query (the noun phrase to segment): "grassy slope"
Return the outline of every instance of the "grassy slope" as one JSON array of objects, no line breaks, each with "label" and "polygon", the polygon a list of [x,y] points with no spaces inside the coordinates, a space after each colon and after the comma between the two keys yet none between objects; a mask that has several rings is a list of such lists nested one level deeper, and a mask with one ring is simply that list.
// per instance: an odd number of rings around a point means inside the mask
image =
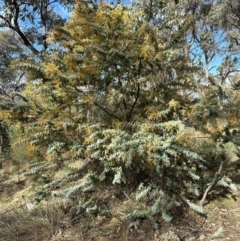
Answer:
[{"label": "grassy slope", "polygon": [[[16,175],[16,169],[8,163],[6,163],[0,172],[0,241],[63,241],[92,240],[101,241],[114,240],[118,241],[127,240],[139,241],[176,240],[233,240],[235,241],[240,239],[240,191],[233,196],[226,197],[210,203],[205,207],[207,214],[207,219],[193,213],[189,212],[184,215],[179,215],[179,218],[169,224],[165,223],[161,223],[159,233],[153,231],[151,224],[143,221],[140,229],[136,230],[130,221],[122,221],[116,218],[118,214],[124,213],[132,200],[126,195],[122,195],[112,190],[100,190],[93,195],[101,195],[104,204],[104,199],[109,199],[111,204],[109,208],[115,212],[116,217],[100,216],[90,219],[83,215],[75,216],[71,201],[56,198],[48,202],[44,201],[34,209],[30,211],[28,209],[31,205],[30,197],[39,184],[35,184],[21,176]],[[59,178],[64,173],[62,170],[54,174]],[[66,167],[65,170],[75,168],[71,163],[71,166]]]}]

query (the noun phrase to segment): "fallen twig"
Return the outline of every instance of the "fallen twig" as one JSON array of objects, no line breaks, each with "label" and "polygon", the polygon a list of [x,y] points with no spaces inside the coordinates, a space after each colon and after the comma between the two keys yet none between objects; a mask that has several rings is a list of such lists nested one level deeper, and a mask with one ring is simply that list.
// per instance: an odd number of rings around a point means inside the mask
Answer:
[{"label": "fallen twig", "polygon": [[203,204],[206,198],[208,193],[211,189],[215,183],[217,179],[221,172],[223,165],[226,161],[225,159],[223,162],[222,160],[219,166],[218,170],[215,174],[212,181],[206,189],[204,193],[202,198],[199,203],[201,207],[202,205],[203,207]]}]

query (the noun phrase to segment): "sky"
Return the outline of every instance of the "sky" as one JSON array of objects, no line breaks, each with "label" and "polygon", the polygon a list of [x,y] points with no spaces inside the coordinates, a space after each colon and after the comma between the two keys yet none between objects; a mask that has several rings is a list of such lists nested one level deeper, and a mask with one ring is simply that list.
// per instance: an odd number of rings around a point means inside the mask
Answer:
[{"label": "sky", "polygon": [[[54,5],[57,12],[63,17],[67,19],[69,18],[69,14],[71,14],[64,8],[60,5],[60,4],[56,3]],[[131,1],[132,0],[123,0],[123,5],[129,5]],[[115,1],[117,0],[105,0],[106,3],[110,3]]]},{"label": "sky", "polygon": [[54,6],[56,10],[56,12],[58,12],[63,18],[68,19],[69,17],[69,12],[59,4],[57,3],[55,3]]}]

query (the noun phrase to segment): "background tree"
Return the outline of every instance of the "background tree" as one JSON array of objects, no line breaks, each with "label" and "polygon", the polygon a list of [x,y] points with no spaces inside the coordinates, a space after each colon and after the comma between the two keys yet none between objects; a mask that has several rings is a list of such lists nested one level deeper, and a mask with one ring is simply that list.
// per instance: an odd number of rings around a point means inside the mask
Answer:
[{"label": "background tree", "polygon": [[47,47],[47,43],[46,41],[49,30],[51,30],[53,26],[58,25],[62,25],[66,19],[57,12],[56,8],[56,4],[58,4],[62,7],[72,7],[72,1],[61,1],[53,0],[55,1],[43,0],[38,1],[32,0],[25,1],[19,0],[2,0],[0,3],[1,12],[0,17],[0,26],[13,30],[19,37],[22,42],[26,46],[31,50],[33,54],[37,55],[43,51],[46,51]]},{"label": "background tree", "polygon": [[20,105],[19,100],[24,97],[21,94],[22,91],[28,78],[25,71],[16,68],[17,64],[22,62],[31,59],[31,62],[38,62],[40,65],[44,54],[48,48],[46,40],[49,32],[54,26],[63,25],[66,20],[67,16],[61,16],[56,9],[62,8],[71,9],[73,3],[71,0],[67,1],[47,1],[49,0],[37,1],[31,0],[25,1],[19,0],[9,1],[2,0],[0,3],[0,27],[2,28],[1,35],[1,39],[0,39],[2,47],[0,55],[1,59],[1,105],[3,109],[10,108],[17,108],[21,114],[25,107]]},{"label": "background tree", "polygon": [[2,98],[8,97],[9,99],[13,98],[10,93],[14,91],[19,91],[23,89],[24,77],[24,73],[20,71],[12,69],[12,62],[15,60],[21,59],[23,60],[27,58],[28,52],[24,46],[20,43],[13,32],[6,31],[2,31],[1,33],[0,31],[0,40],[2,48],[1,47],[0,54],[0,58],[1,64],[0,69],[1,77],[0,82],[1,80],[1,94]]},{"label": "background tree", "polygon": [[[0,41],[1,45],[0,56],[0,101],[1,108],[5,106],[5,108],[9,109],[9,103],[11,107],[16,104],[20,97],[19,93],[24,89],[25,80],[24,71],[19,70],[13,67],[12,63],[19,58],[23,60],[27,58],[28,52],[25,47],[18,40],[13,32],[7,31],[0,31]],[[9,148],[9,141],[7,131],[7,126],[3,118],[1,121],[1,154],[3,149]]]}]

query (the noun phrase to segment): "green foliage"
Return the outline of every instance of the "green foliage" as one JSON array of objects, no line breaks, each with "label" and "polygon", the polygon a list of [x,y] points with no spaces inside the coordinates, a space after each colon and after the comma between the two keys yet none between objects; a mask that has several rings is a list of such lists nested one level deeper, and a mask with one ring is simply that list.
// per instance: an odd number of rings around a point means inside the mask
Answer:
[{"label": "green foliage", "polygon": [[166,240],[179,241],[180,240],[178,236],[172,231],[168,231],[168,232],[161,234],[160,239],[165,241]]},{"label": "green foliage", "polygon": [[26,176],[31,177],[31,175],[34,179],[39,180],[40,178],[44,180],[45,180],[46,183],[48,178],[49,179],[45,173],[44,175],[44,170],[46,170],[46,169],[50,164],[51,163],[43,162],[39,162],[31,161],[33,162],[29,162],[29,171],[24,172],[23,175]]},{"label": "green foliage", "polygon": [[93,187],[94,189],[94,184],[98,178],[97,177],[94,173],[87,173],[89,174],[85,175],[81,181],[81,183],[77,185],[75,185],[65,190],[64,191],[65,196],[73,199],[77,197],[74,195],[78,194],[76,193],[82,191],[83,193],[87,192],[92,191]]}]

